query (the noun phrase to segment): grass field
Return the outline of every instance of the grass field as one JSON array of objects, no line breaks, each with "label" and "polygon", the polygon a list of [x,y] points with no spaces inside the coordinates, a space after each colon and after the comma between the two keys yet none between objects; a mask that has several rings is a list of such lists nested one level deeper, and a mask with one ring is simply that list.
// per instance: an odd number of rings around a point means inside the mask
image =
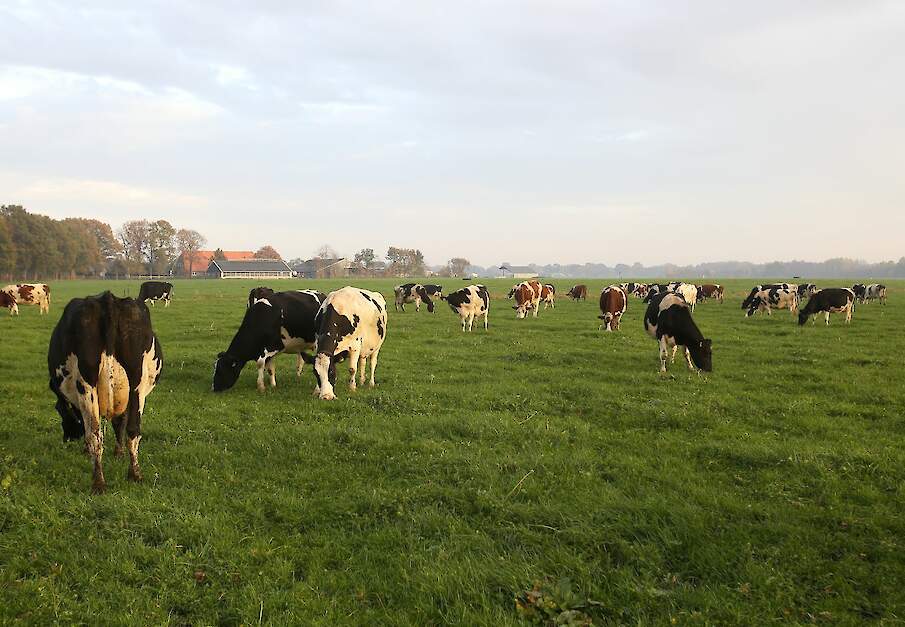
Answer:
[{"label": "grass field", "polygon": [[[126,482],[127,460],[112,458],[112,430],[107,429],[107,495],[90,497],[91,468],[80,443],[65,444],[47,385],[46,351],[50,333],[69,297],[107,290],[135,296],[138,282],[57,282],[50,317],[24,306],[20,317],[0,319],[0,623],[173,624],[512,624],[525,619],[514,600],[537,583],[560,608],[576,607],[599,623],[642,624],[904,621],[905,575],[905,282],[890,282],[889,305],[857,306],[851,327],[835,314],[830,325],[798,326],[787,312],[745,319],[738,303],[753,281],[727,281],[727,301],[701,303],[694,317],[714,346],[714,373],[702,378],[677,361],[666,378],[658,374],[657,346],[642,329],[643,306],[633,297],[619,333],[598,333],[596,297],[606,281],[590,279],[588,302],[560,302],[536,319],[516,320],[505,294],[512,281],[491,281],[490,332],[461,333],[457,317],[442,303],[434,313],[392,312],[391,280],[361,280],[354,284],[383,292],[391,306],[388,332],[377,373],[378,387],[349,394],[343,369],[333,403],[312,398],[313,374],[296,380],[293,356],[277,358],[277,388],[258,394],[252,363],[229,393],[210,393],[213,360],[228,344],[242,317],[250,281],[177,281],[171,308],[152,307],[153,324],[165,351],[164,373],[146,408],[140,456],[145,483]],[[279,287],[331,289],[345,284],[336,280],[276,283]]]}]

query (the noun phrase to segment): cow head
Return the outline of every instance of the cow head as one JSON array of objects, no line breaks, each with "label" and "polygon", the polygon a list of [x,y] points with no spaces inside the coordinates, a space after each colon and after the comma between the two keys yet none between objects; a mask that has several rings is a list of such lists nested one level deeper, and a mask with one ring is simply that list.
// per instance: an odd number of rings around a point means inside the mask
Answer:
[{"label": "cow head", "polygon": [[234,386],[245,364],[245,362],[234,357],[225,352],[220,352],[214,366],[214,372],[212,388],[213,392],[219,392],[227,390]]},{"label": "cow head", "polygon": [[703,339],[695,343],[693,343],[687,347],[689,350],[693,362],[697,368],[708,373],[712,371],[712,340],[708,339]]},{"label": "cow head", "polygon": [[61,425],[63,432],[63,441],[68,441],[80,439],[84,436],[85,431],[83,422],[81,416],[77,413],[72,405],[62,397],[58,396],[56,408],[61,418]]},{"label": "cow head", "polygon": [[749,307],[745,315],[746,318],[752,316],[763,304],[763,299],[760,297],[756,297],[750,301]]}]

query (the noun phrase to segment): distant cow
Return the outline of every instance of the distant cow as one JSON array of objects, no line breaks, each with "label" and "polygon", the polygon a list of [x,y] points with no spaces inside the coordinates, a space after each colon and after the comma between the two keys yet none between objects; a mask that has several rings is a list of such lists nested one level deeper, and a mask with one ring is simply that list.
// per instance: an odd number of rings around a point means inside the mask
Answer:
[{"label": "distant cow", "polygon": [[0,291],[0,307],[5,307],[9,309],[10,315],[18,315],[18,306],[15,297],[11,294],[5,291]]},{"label": "distant cow", "polygon": [[336,381],[336,363],[348,357],[350,374],[349,391],[356,391],[356,372],[360,373],[360,384],[364,384],[367,362],[370,358],[370,375],[369,386],[374,388],[378,355],[386,336],[387,324],[387,313],[385,300],[380,293],[347,286],[328,294],[319,310],[315,321],[317,332],[316,354],[313,358],[304,353],[305,362],[313,363],[317,387],[315,391],[322,400],[335,400],[334,388]]},{"label": "distant cow", "polygon": [[408,283],[394,287],[395,301],[395,307],[397,311],[401,309],[404,313],[404,305],[407,303],[415,303],[416,311],[420,311],[420,306],[422,301],[426,303],[428,311],[432,313],[434,310],[434,305],[427,290],[423,285],[414,283]]},{"label": "distant cow", "polygon": [[618,284],[627,295],[633,295],[643,299],[647,294],[648,290],[648,286],[647,284],[632,282]]},{"label": "distant cow", "polygon": [[[50,304],[50,289],[48,285],[44,284],[17,284],[5,286],[2,291],[7,293],[15,300],[17,304],[25,304],[38,305],[40,314],[48,313]],[[10,307],[10,313],[18,315],[18,307]]]},{"label": "distant cow", "polygon": [[516,311],[517,318],[522,319],[527,316],[528,311],[532,311],[535,318],[538,316],[542,289],[540,283],[535,280],[531,280],[520,283],[513,287],[509,294],[515,299],[516,303],[513,307]]},{"label": "distant cow", "polygon": [[797,292],[800,300],[804,299],[809,298],[817,291],[817,286],[814,284],[808,283],[798,284]]},{"label": "distant cow", "polygon": [[712,370],[712,341],[704,338],[692,318],[689,305],[678,295],[670,293],[656,295],[651,299],[644,317],[644,327],[648,334],[659,342],[660,371],[666,373],[669,348],[672,347],[672,360],[679,346],[684,347],[686,359],[690,369],[698,368],[708,372]]},{"label": "distant cow", "polygon": [[106,487],[102,464],[104,432],[101,418],[112,420],[116,441],[115,456],[122,456],[125,431],[130,459],[128,478],[135,481],[142,480],[138,459],[142,415],[147,397],[158,382],[163,367],[163,354],[159,342],[153,332],[149,312],[144,304],[129,298],[117,298],[108,291],[100,295],[70,300],[52,334],[48,352],[49,386],[57,397],[56,408],[61,417],[64,441],[85,438],[87,452],[93,461],[93,493],[103,493]]},{"label": "distant cow", "polygon": [[824,288],[814,293],[799,314],[799,325],[804,325],[809,317],[825,311],[825,322],[829,326],[830,313],[844,312],[846,316],[846,323],[850,323],[852,318],[856,296],[853,290],[848,288]]},{"label": "distant cow", "polygon": [[599,306],[601,311],[599,318],[603,321],[600,328],[606,328],[606,331],[615,331],[619,330],[621,319],[627,308],[627,303],[628,297],[626,291],[619,285],[610,285],[603,290],[600,296]]},{"label": "distant cow", "polygon": [[758,311],[766,311],[768,315],[772,315],[772,309],[789,309],[791,314],[794,315],[798,313],[799,303],[799,299],[797,290],[782,288],[771,288],[762,290],[756,293],[745,315],[748,318]]},{"label": "distant cow", "polygon": [[882,305],[886,303],[886,286],[881,284],[870,284],[866,285],[862,284],[854,284],[851,289],[860,303],[865,304],[875,299],[879,299]]},{"label": "distant cow", "polygon": [[768,290],[773,288],[788,289],[794,289],[797,293],[797,285],[785,283],[775,283],[773,284],[763,284],[754,286],[751,290],[746,298],[742,301],[741,308],[744,309],[749,309],[753,300],[757,293],[763,290]]},{"label": "distant cow", "polygon": [[137,300],[147,303],[149,300],[153,306],[159,300],[163,300],[167,308],[171,299],[173,287],[172,283],[167,282],[153,281],[148,281],[141,284]]},{"label": "distant cow", "polygon": [[723,301],[723,295],[724,289],[722,285],[716,284],[704,284],[696,287],[698,288],[697,300],[715,299],[722,303]]},{"label": "distant cow", "polygon": [[460,318],[463,332],[467,329],[472,332],[474,319],[483,315],[485,331],[488,327],[488,320],[490,299],[488,289],[483,285],[478,284],[468,286],[441,297]]},{"label": "distant cow", "polygon": [[313,348],[316,340],[315,317],[326,296],[322,293],[310,290],[276,292],[258,293],[264,298],[254,299],[247,308],[240,326],[226,351],[219,353],[215,363],[212,390],[216,392],[224,391],[233,387],[246,363],[254,360],[258,366],[257,389],[261,392],[265,391],[264,372],[269,372],[271,386],[276,386],[273,358],[280,353],[298,354],[297,375],[301,374],[303,361],[301,354],[304,350]]},{"label": "distant cow", "polygon": [[698,295],[697,286],[690,283],[680,283],[672,288],[671,291],[681,296],[690,307],[693,313],[696,306]]},{"label": "distant cow", "polygon": [[572,287],[567,294],[573,300],[586,300],[588,288],[585,284],[579,284]]},{"label": "distant cow", "polygon": [[541,291],[540,298],[544,305],[544,309],[546,310],[548,306],[555,309],[555,285],[547,283],[541,286]]}]

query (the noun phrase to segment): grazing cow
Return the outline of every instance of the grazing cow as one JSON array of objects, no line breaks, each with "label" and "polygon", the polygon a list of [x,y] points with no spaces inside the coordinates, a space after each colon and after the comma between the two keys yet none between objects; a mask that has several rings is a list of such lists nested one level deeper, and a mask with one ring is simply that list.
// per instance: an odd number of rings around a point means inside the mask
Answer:
[{"label": "grazing cow", "polygon": [[158,382],[163,364],[163,353],[159,342],[153,332],[148,308],[141,302],[128,298],[117,298],[108,291],[96,296],[73,299],[67,305],[52,334],[48,352],[49,386],[57,397],[56,408],[61,418],[64,441],[85,438],[87,452],[93,461],[93,493],[103,493],[106,487],[102,464],[104,429],[100,419],[106,418],[112,421],[116,439],[115,456],[122,456],[125,432],[130,460],[128,479],[141,482],[142,477],[138,461],[138,452],[141,435],[141,421],[147,397]]},{"label": "grazing cow", "polygon": [[472,332],[474,319],[483,314],[485,331],[488,327],[488,320],[490,299],[488,289],[483,285],[478,284],[468,286],[441,297],[460,318],[463,332],[467,329]]},{"label": "grazing cow", "polygon": [[747,296],[742,302],[741,309],[749,309],[753,300],[758,292],[775,288],[786,289],[791,289],[797,291],[797,285],[785,283],[776,283],[772,284],[763,284],[754,286]]},{"label": "grazing cow", "polygon": [[797,292],[800,300],[811,297],[817,290],[817,285],[809,283],[798,284]]},{"label": "grazing cow", "polygon": [[261,286],[261,287],[253,288],[249,293],[247,307],[251,307],[258,301],[266,299],[275,293],[273,289]]},{"label": "grazing cow", "polygon": [[240,326],[226,351],[219,353],[215,363],[212,390],[216,392],[227,390],[234,386],[247,361],[255,361],[258,366],[257,389],[262,393],[265,389],[264,376],[265,370],[269,372],[271,386],[276,387],[274,357],[281,353],[297,354],[297,375],[301,374],[303,366],[302,351],[314,347],[316,338],[315,317],[326,296],[322,293],[311,290],[272,292],[265,297],[255,300],[247,308]]},{"label": "grazing cow", "polygon": [[555,286],[550,283],[541,285],[541,291],[540,298],[544,305],[544,309],[546,310],[548,306],[555,308]]},{"label": "grazing cow", "polygon": [[671,346],[673,362],[679,345],[684,347],[686,359],[690,370],[696,368],[708,372],[712,370],[712,341],[704,338],[692,318],[689,306],[678,294],[664,293],[651,298],[644,317],[644,327],[648,334],[659,342],[660,372],[665,374]]},{"label": "grazing cow", "polygon": [[809,317],[825,311],[825,322],[829,326],[830,313],[844,312],[846,316],[846,324],[851,322],[856,297],[854,291],[848,288],[824,288],[814,293],[799,314],[798,325],[804,325]]},{"label": "grazing cow", "polygon": [[[50,289],[48,285],[44,284],[17,284],[5,286],[2,291],[6,292],[15,300],[17,304],[25,304],[38,305],[40,314],[48,313],[50,304]],[[10,308],[11,316],[14,312],[18,316],[18,307]]]},{"label": "grazing cow", "polygon": [[516,311],[517,318],[522,319],[526,317],[529,310],[532,310],[535,318],[538,316],[542,289],[540,283],[535,280],[531,280],[520,283],[513,287],[508,296],[515,298],[516,303],[513,307]]},{"label": "grazing cow", "polygon": [[865,304],[875,299],[879,299],[882,304],[885,304],[886,298],[886,286],[881,284],[855,284],[851,288],[860,304]]},{"label": "grazing cow", "polygon": [[572,287],[567,294],[573,301],[578,300],[586,300],[588,288],[585,284],[579,284]]},{"label": "grazing cow", "polygon": [[697,286],[689,283],[679,283],[672,289],[670,291],[681,296],[690,307],[693,313],[697,302],[698,294]]},{"label": "grazing cow", "polygon": [[428,295],[434,298],[438,298],[439,299],[442,294],[442,286],[437,284],[424,284],[424,288]]},{"label": "grazing cow", "polygon": [[629,282],[619,284],[619,285],[627,295],[634,295],[639,298],[643,299],[647,294],[649,285],[641,283]]},{"label": "grazing cow", "polygon": [[599,329],[605,327],[606,331],[618,331],[622,317],[627,309],[627,292],[619,285],[610,285],[603,290],[600,296],[599,306],[601,311],[599,318],[603,321]]},{"label": "grazing cow", "polygon": [[141,284],[137,300],[146,303],[150,301],[153,306],[159,300],[163,300],[166,308],[169,305],[173,289],[173,285],[168,282],[152,281],[148,281]]},{"label": "grazing cow", "polygon": [[772,315],[772,309],[789,309],[793,316],[798,313],[799,303],[799,298],[797,290],[782,288],[772,288],[759,291],[754,297],[748,310],[744,316],[749,317],[758,311],[766,311],[768,315]]},{"label": "grazing cow", "polygon": [[698,300],[714,299],[719,301],[721,304],[723,301],[723,295],[724,289],[722,285],[716,284],[705,284],[703,285],[697,286],[698,292],[697,296]]},{"label": "grazing cow", "polygon": [[370,357],[370,388],[375,386],[375,372],[378,360],[378,355],[385,338],[387,326],[387,315],[385,299],[379,293],[348,286],[330,293],[323,302],[317,314],[315,322],[317,329],[316,353],[314,357],[303,355],[306,362],[313,363],[317,385],[315,392],[323,400],[335,400],[334,386],[336,382],[336,363],[348,357],[350,374],[349,391],[356,391],[356,372],[360,373],[360,385],[364,384],[367,361]]},{"label": "grazing cow", "polygon": [[422,301],[426,303],[428,311],[432,313],[434,310],[434,305],[425,287],[420,284],[410,283],[394,287],[395,299],[395,307],[398,312],[400,309],[404,312],[404,304],[409,303],[415,303],[416,311],[420,311],[420,306]]},{"label": "grazing cow", "polygon": [[15,297],[11,294],[5,291],[0,291],[0,307],[4,307],[9,308],[10,316],[14,315],[18,315],[18,306]]}]

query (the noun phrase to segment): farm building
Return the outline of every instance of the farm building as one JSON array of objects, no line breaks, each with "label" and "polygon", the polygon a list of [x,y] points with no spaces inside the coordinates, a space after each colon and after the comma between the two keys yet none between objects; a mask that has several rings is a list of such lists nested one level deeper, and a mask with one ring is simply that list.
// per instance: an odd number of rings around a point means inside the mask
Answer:
[{"label": "farm building", "polygon": [[361,274],[362,267],[351,259],[345,258],[314,258],[303,262],[294,266],[294,269],[300,278],[333,278],[348,277],[352,275]]},{"label": "farm building", "polygon": [[285,261],[272,259],[218,260],[212,259],[207,269],[207,276],[211,278],[254,278],[275,279],[292,278],[293,272]]},{"label": "farm building", "polygon": [[[175,276],[188,277],[206,277],[210,263],[213,259],[216,251],[199,250],[192,253],[184,252],[178,256],[173,264],[172,272]],[[237,261],[254,259],[254,252],[250,251],[222,251],[224,256],[227,261]]]},{"label": "farm building", "polygon": [[529,279],[536,278],[540,275],[529,266],[519,266],[504,264],[499,267],[501,274],[500,278]]}]

